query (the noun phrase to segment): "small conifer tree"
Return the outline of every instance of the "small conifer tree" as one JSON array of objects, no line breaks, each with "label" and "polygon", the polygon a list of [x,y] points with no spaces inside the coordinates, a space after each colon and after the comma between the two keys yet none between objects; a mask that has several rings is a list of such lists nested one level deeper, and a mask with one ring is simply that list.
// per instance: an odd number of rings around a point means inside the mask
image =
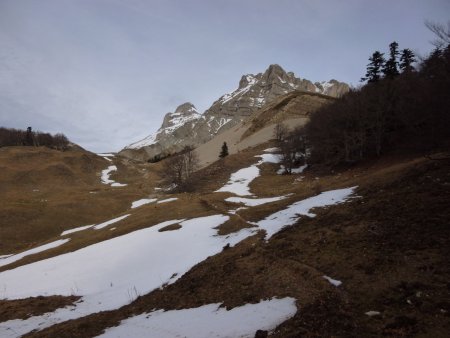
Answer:
[{"label": "small conifer tree", "polygon": [[33,134],[32,127],[28,127],[25,136],[25,145],[28,146],[33,146],[34,144],[34,139]]},{"label": "small conifer tree", "polygon": [[397,56],[399,55],[398,47],[398,43],[394,41],[389,46],[390,51],[390,55],[389,59],[385,63],[382,71],[386,78],[391,78],[391,79],[399,75],[398,66]]},{"label": "small conifer tree", "polygon": [[409,49],[403,49],[401,53],[399,66],[403,73],[404,72],[409,72],[413,70],[415,68],[411,65],[416,61],[415,57],[415,54]]},{"label": "small conifer tree", "polygon": [[227,143],[225,141],[222,146],[221,151],[219,155],[220,158],[223,158],[229,155]]},{"label": "small conifer tree", "polygon": [[366,80],[370,83],[376,82],[380,80],[381,76],[382,67],[383,67],[385,61],[384,56],[384,54],[378,51],[375,51],[369,59],[370,63],[367,66],[367,71],[365,77],[360,80],[362,81],[366,81]]}]

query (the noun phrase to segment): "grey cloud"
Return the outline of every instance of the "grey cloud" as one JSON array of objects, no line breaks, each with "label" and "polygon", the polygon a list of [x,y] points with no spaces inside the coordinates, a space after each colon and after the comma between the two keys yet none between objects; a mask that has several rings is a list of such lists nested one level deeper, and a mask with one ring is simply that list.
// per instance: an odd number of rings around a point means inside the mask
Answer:
[{"label": "grey cloud", "polygon": [[114,151],[155,131],[160,125],[163,115],[185,101],[191,101],[202,111],[221,95],[234,89],[242,74],[262,72],[270,63],[277,63],[300,76],[314,81],[334,78],[357,85],[366,65],[368,56],[376,49],[386,49],[390,41],[397,40],[401,45],[425,53],[433,47],[427,42],[433,38],[423,25],[425,19],[446,22],[450,6],[446,0],[348,1],[279,0],[218,1],[71,0],[0,0],[0,125],[25,129],[29,124],[38,129],[54,132],[60,131],[82,146],[94,151]]}]

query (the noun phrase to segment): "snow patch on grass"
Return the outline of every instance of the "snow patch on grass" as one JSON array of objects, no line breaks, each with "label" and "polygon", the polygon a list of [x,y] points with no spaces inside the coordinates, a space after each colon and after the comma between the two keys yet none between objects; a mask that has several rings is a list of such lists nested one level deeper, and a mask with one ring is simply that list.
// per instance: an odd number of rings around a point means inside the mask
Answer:
[{"label": "snow patch on grass", "polygon": [[352,187],[350,188],[340,189],[324,192],[316,196],[299,201],[292,204],[285,209],[274,213],[262,220],[253,224],[266,231],[266,240],[270,239],[270,237],[285,227],[295,224],[301,215],[312,217],[315,217],[315,214],[311,213],[310,210],[317,207],[329,206],[341,203],[345,201],[353,194],[356,187]]},{"label": "snow patch on grass", "polygon": [[162,200],[161,200],[156,203],[158,204],[165,203],[175,201],[179,199],[177,198],[170,198]]},{"label": "snow patch on grass", "polygon": [[97,225],[95,225],[92,227],[96,230],[101,229],[115,223],[120,221],[130,216],[132,214],[127,214],[122,216],[121,216],[108,221],[102,223]]},{"label": "snow patch on grass", "polygon": [[333,285],[337,287],[341,285],[342,283],[341,281],[334,279],[328,276],[324,275],[323,278],[330,282]]},{"label": "snow patch on grass", "polygon": [[251,199],[252,198],[233,197],[226,198],[225,201],[235,203],[241,203],[247,206],[251,207],[273,202],[285,199],[288,196],[278,196],[280,197],[264,198],[257,198]]},{"label": "snow patch on grass", "polygon": [[265,330],[270,331],[283,322],[295,315],[297,311],[294,298],[286,297],[287,298],[265,300],[255,304],[248,304],[228,310],[222,307],[220,303],[204,305],[196,308],[169,311],[159,310],[146,313],[123,320],[117,327],[107,329],[99,338],[139,337],[158,338],[188,337],[192,338],[227,337],[254,337],[257,330]]},{"label": "snow patch on grass", "polygon": [[109,178],[111,172],[117,170],[117,166],[113,165],[111,165],[106,169],[102,171],[101,176],[101,180],[103,184],[110,184],[115,182]]},{"label": "snow patch on grass", "polygon": [[232,173],[230,178],[226,185],[219,189],[214,192],[230,192],[236,195],[243,196],[248,196],[252,195],[250,192],[249,184],[256,178],[260,175],[260,171],[258,166],[264,163],[279,163],[281,159],[280,155],[274,154],[268,154],[256,155],[256,157],[262,158],[257,163],[249,167],[241,169],[234,173]]},{"label": "snow patch on grass", "polygon": [[123,184],[115,182],[116,181],[109,179],[111,172],[116,171],[117,171],[117,166],[113,165],[111,165],[106,169],[102,171],[101,176],[101,182],[104,184],[109,184],[114,187],[122,187],[127,185],[128,184]]},{"label": "snow patch on grass", "polygon": [[67,230],[62,232],[60,236],[63,236],[80,231],[82,231],[91,228],[95,226],[95,224],[93,225],[88,225],[75,228]]},{"label": "snow patch on grass", "polygon": [[132,202],[131,208],[133,209],[141,206],[147,204],[152,203],[158,200],[155,198],[151,198],[153,199],[142,199]]},{"label": "snow patch on grass", "polygon": [[123,187],[128,185],[126,184],[120,183],[116,182],[115,182],[110,185],[113,187]]},{"label": "snow patch on grass", "polygon": [[[306,164],[297,168],[293,168],[291,171],[291,174],[298,174],[303,173],[303,172],[307,167],[308,165]],[[282,165],[280,165],[280,169],[278,169],[277,174],[281,175],[285,173],[285,167]]]},{"label": "snow patch on grass", "polygon": [[255,178],[259,176],[260,172],[258,167],[255,165],[249,167],[241,169],[231,175],[230,179],[226,185],[215,191],[218,192],[230,192],[240,196],[246,196],[251,195],[249,185]]},{"label": "snow patch on grass", "polygon": [[279,149],[281,148],[275,147],[271,148],[268,148],[262,151],[269,153],[273,153],[281,150]]},{"label": "snow patch on grass", "polygon": [[255,165],[259,165],[265,163],[280,163],[282,159],[282,155],[278,154],[275,154],[270,153],[266,154],[257,155],[254,157],[258,157],[262,159]]},{"label": "snow patch on grass", "polygon": [[248,209],[247,207],[239,207],[239,208],[231,210],[228,211],[228,215],[229,214],[235,215],[238,211]]},{"label": "snow patch on grass", "polygon": [[[3,266],[10,264],[19,260],[26,256],[42,252],[50,249],[55,248],[68,242],[71,239],[61,239],[53,242],[42,245],[26,251],[16,254],[7,256],[7,257],[0,260],[0,267]],[[29,281],[29,279],[26,280]],[[1,282],[1,277],[0,280]]]}]

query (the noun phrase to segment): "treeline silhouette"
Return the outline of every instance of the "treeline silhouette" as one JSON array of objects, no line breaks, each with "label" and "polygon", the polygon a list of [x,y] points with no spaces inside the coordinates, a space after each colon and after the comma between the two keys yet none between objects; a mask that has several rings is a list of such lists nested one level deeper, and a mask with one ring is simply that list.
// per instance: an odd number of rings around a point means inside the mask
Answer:
[{"label": "treeline silhouette", "polygon": [[37,131],[33,131],[31,127],[28,127],[27,130],[23,130],[8,128],[0,127],[0,147],[13,146],[43,146],[54,149],[61,150],[68,150],[69,141],[67,137],[63,134],[59,133],[52,135],[49,133],[45,133]]},{"label": "treeline silhouette", "polygon": [[[388,73],[381,63],[377,74],[365,85],[358,89],[353,89],[347,94],[313,114],[309,122],[301,132],[305,138],[311,151],[309,162],[330,165],[355,162],[389,152],[448,150],[450,135],[450,45],[436,47],[433,52],[414,67],[410,64],[397,72],[396,52],[390,44],[391,55]],[[368,66],[368,75],[373,74],[374,66],[371,62]],[[369,60],[373,62],[373,56]]]}]

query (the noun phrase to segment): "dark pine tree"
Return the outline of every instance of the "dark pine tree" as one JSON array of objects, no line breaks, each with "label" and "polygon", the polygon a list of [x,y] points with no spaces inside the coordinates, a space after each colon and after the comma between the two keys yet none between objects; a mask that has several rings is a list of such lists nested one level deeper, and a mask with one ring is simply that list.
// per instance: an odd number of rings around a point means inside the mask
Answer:
[{"label": "dark pine tree", "polygon": [[384,54],[378,51],[375,51],[369,59],[370,63],[367,66],[367,71],[365,77],[360,80],[363,81],[368,81],[369,83],[373,83],[379,81],[381,77],[381,71],[385,61],[384,58]]},{"label": "dark pine tree", "polygon": [[391,79],[399,75],[397,58],[399,54],[398,47],[398,43],[394,41],[389,46],[390,52],[390,56],[389,58],[385,63],[382,71],[386,78],[390,78]]},{"label": "dark pine tree", "polygon": [[32,146],[34,145],[33,136],[32,127],[28,127],[26,132],[25,141],[25,145],[28,146]]},{"label": "dark pine tree", "polygon": [[223,158],[229,155],[228,148],[226,142],[224,142],[222,146],[221,151],[219,155],[220,158]]},{"label": "dark pine tree", "polygon": [[402,72],[409,72],[415,69],[412,65],[416,60],[415,58],[415,54],[409,49],[404,49],[401,51],[399,67]]}]

